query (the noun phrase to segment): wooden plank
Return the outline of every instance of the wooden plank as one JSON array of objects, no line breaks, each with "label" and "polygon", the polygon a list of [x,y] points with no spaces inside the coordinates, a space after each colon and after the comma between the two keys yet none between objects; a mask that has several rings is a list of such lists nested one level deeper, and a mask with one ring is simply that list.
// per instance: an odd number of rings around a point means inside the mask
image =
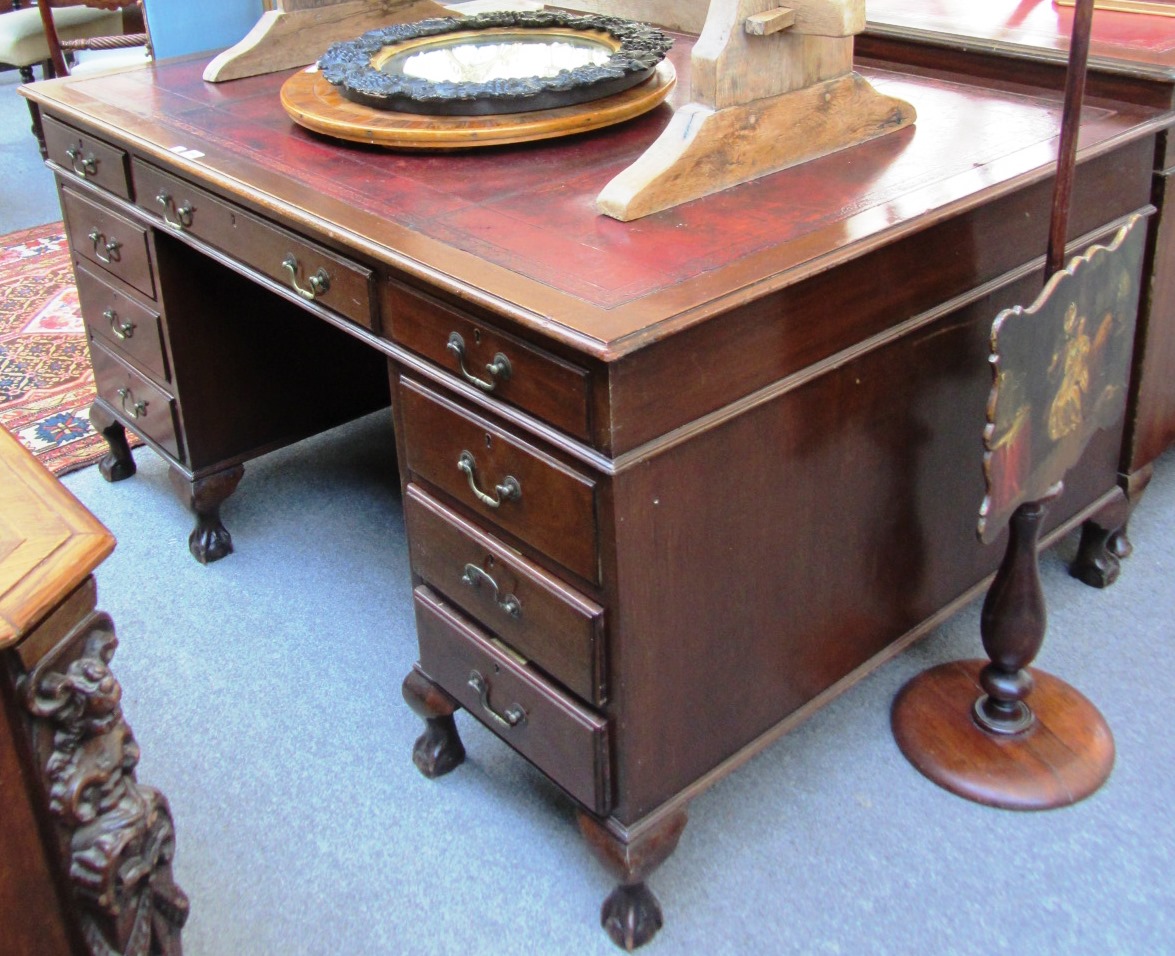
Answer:
[{"label": "wooden plank", "polygon": [[596,206],[603,214],[625,221],[648,215],[902,128],[914,121],[914,109],[904,102],[879,93],[858,74],[852,74],[775,97],[716,111],[694,103],[679,109],[661,136],[637,161],[612,180],[599,195]]},{"label": "wooden plank", "polygon": [[759,36],[769,35],[780,31],[794,25],[796,21],[794,9],[781,7],[748,16],[744,23],[744,29],[749,34]]},{"label": "wooden plank", "polygon": [[216,56],[205,69],[203,79],[209,82],[221,82],[280,71],[312,63],[333,43],[352,39],[369,30],[399,22],[409,22],[429,17],[452,15],[442,6],[429,0],[345,0],[341,2],[325,2],[321,0],[285,0],[284,7],[263,13],[255,26],[240,42]]}]

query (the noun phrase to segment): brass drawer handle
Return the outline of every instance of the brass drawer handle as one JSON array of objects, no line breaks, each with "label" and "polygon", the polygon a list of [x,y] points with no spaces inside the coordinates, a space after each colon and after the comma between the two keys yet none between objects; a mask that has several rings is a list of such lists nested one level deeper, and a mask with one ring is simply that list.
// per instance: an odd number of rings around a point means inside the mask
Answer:
[{"label": "brass drawer handle", "polygon": [[[117,394],[119,395],[123,411],[131,418],[136,419],[145,416],[148,402],[140,400],[135,400],[132,392],[129,389],[125,388],[119,388]],[[128,397],[131,401],[131,405],[128,409]]]},{"label": "brass drawer handle", "polygon": [[512,476],[506,476],[503,481],[495,486],[496,497],[487,494],[477,487],[475,474],[476,462],[473,454],[464,449],[459,455],[458,468],[466,475],[469,486],[479,501],[491,508],[497,508],[505,501],[521,499],[521,487],[517,479]]},{"label": "brass drawer handle", "polygon": [[103,317],[109,322],[113,334],[119,339],[124,340],[132,338],[136,325],[129,320],[121,320],[115,310],[111,308],[107,308],[103,313]]},{"label": "brass drawer handle", "polygon": [[503,612],[512,618],[520,619],[522,610],[520,601],[512,594],[507,593],[503,596],[496,580],[483,569],[471,563],[465,565],[461,579],[464,583],[476,590],[483,581],[491,587],[494,601]]},{"label": "brass drawer handle", "polygon": [[500,383],[510,379],[512,372],[512,367],[508,358],[501,352],[496,353],[492,363],[486,365],[486,369],[489,373],[491,380],[487,381],[476,376],[468,371],[465,364],[465,344],[461,335],[454,330],[449,336],[446,349],[455,355],[458,361],[460,374],[468,382],[487,392],[492,392]]},{"label": "brass drawer handle", "polygon": [[479,671],[473,670],[468,680],[468,684],[474,691],[478,693],[481,706],[497,723],[507,728],[513,728],[525,724],[527,717],[525,710],[519,704],[514,704],[506,708],[504,712],[499,713],[489,702],[489,684]]},{"label": "brass drawer handle", "polygon": [[93,252],[98,261],[107,264],[120,259],[119,250],[122,244],[118,239],[109,239],[95,228],[88,233],[88,237],[93,244]]},{"label": "brass drawer handle", "polygon": [[298,281],[299,266],[296,257],[291,254],[285,257],[282,263],[282,268],[289,273],[289,281],[296,292],[307,301],[314,301],[317,297],[326,293],[330,287],[330,277],[324,268],[320,267],[309,279],[309,288],[302,287]]},{"label": "brass drawer handle", "polygon": [[91,154],[83,156],[81,145],[77,147],[69,147],[65,153],[70,160],[73,172],[83,178],[97,175],[97,159]]},{"label": "brass drawer handle", "polygon": [[161,190],[155,199],[163,208],[162,215],[165,223],[178,231],[191,227],[194,210],[189,201],[184,201],[177,209],[172,196],[165,190]]}]

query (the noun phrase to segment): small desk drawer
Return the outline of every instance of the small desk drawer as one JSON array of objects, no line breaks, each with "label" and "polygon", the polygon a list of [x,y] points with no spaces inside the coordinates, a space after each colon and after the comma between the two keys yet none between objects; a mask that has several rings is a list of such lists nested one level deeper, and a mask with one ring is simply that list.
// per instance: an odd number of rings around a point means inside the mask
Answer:
[{"label": "small desk drawer", "polygon": [[590,376],[585,370],[463,314],[392,280],[385,286],[385,322],[390,331],[389,337],[488,393],[530,413],[574,437],[590,442]]},{"label": "small desk drawer", "polygon": [[173,231],[189,234],[226,252],[233,258],[294,291],[301,298],[334,311],[368,329],[376,330],[372,295],[373,271],[228,203],[187,182],[135,159],[132,166],[138,206],[166,223]]},{"label": "small desk drawer", "polygon": [[173,399],[129,366],[122,362],[95,340],[90,340],[91,361],[95,375],[97,394],[119,417],[132,430],[154,441],[176,459],[182,461],[179,436],[180,432],[176,405]]},{"label": "small desk drawer", "polygon": [[74,272],[83,315],[90,335],[101,339],[103,344],[121,353],[133,364],[162,381],[170,381],[170,370],[164,353],[162,322],[159,314],[127,295],[113,288],[79,262]]},{"label": "small desk drawer", "polygon": [[126,152],[66,125],[44,114],[42,120],[44,140],[49,160],[80,178],[125,199],[130,197],[129,163]]},{"label": "small desk drawer", "polygon": [[602,608],[440,504],[415,484],[408,484],[405,511],[413,570],[436,590],[578,696],[597,706],[604,702],[604,633]]},{"label": "small desk drawer", "polygon": [[524,663],[497,645],[427,587],[418,587],[414,593],[421,668],[470,712],[584,805],[603,816],[610,809],[611,785],[609,746],[606,720],[546,683]]},{"label": "small desk drawer", "polygon": [[155,297],[154,278],[146,232],[144,228],[113,211],[67,188],[62,188],[61,194],[70,246],[74,253],[87,259],[151,298]]},{"label": "small desk drawer", "polygon": [[402,419],[408,469],[588,581],[596,583],[599,579],[596,514],[597,483],[530,445],[410,380],[401,379]]}]

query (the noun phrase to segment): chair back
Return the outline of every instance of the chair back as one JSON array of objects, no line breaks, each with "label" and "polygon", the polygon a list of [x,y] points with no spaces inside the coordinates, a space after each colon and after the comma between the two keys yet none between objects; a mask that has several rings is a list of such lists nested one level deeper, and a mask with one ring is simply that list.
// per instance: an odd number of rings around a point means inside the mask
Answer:
[{"label": "chair back", "polygon": [[78,6],[111,11],[122,11],[124,27],[129,25],[132,31],[108,35],[88,36],[76,39],[65,39],[60,37],[53,11],[55,5],[54,0],[36,0],[39,10],[53,68],[58,76],[70,75],[69,54],[83,50],[98,50],[127,49],[150,46],[142,0],[78,0],[69,4],[58,0],[56,7]]}]

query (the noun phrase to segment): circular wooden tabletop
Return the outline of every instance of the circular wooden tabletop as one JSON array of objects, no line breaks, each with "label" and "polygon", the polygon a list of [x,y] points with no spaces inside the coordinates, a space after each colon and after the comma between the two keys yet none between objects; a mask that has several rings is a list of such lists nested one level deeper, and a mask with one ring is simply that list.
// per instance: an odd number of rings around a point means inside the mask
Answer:
[{"label": "circular wooden tabletop", "polygon": [[281,86],[281,103],[295,123],[318,133],[349,141],[402,149],[461,149],[499,145],[566,136],[604,127],[637,117],[659,105],[676,85],[676,73],[669,60],[663,60],[649,79],[625,91],[590,102],[550,110],[483,116],[442,116],[385,111],[358,104],[346,99],[313,67],[294,74]]}]

